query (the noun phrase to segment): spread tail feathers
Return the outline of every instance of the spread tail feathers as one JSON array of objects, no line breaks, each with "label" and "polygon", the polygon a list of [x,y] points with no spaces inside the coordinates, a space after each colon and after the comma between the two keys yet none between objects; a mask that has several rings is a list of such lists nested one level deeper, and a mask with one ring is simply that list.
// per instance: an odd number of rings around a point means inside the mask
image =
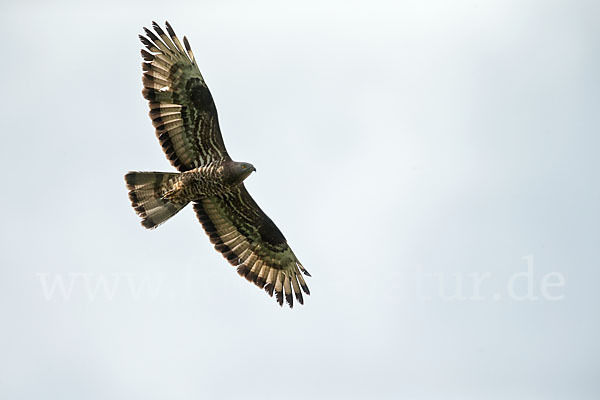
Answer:
[{"label": "spread tail feathers", "polygon": [[156,227],[170,218],[188,204],[186,203],[175,203],[162,197],[167,190],[170,179],[177,177],[178,173],[146,172],[129,172],[124,176],[132,205],[136,212],[142,219],[142,225],[146,228],[151,229]]}]

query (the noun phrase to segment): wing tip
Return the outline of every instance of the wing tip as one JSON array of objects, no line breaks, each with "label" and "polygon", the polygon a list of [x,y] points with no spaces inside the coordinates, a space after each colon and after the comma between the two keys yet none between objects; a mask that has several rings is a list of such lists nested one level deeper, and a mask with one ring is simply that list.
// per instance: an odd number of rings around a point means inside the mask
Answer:
[{"label": "wing tip", "polygon": [[176,35],[171,25],[168,21],[165,21],[165,24],[167,31],[171,37],[175,37]]},{"label": "wing tip", "polygon": [[154,33],[149,29],[147,27],[143,27],[143,29],[146,35],[150,40],[154,41],[158,40],[158,39]]},{"label": "wing tip", "polygon": [[155,31],[160,35],[164,34],[164,32],[158,23],[154,21],[152,21],[152,26]]},{"label": "wing tip", "polygon": [[293,297],[291,293],[286,293],[285,297],[286,301],[290,308],[293,308]]},{"label": "wing tip", "polygon": [[152,51],[151,49],[154,47],[150,40],[144,36],[140,34],[139,33],[138,37],[142,43],[148,50]]},{"label": "wing tip", "polygon": [[267,283],[264,288],[265,290],[269,295],[271,297],[273,296],[274,286],[272,283]]},{"label": "wing tip", "polygon": [[265,283],[266,283],[265,279],[259,275],[256,279],[255,284],[261,289],[265,287]]},{"label": "wing tip", "polygon": [[[155,58],[155,56],[151,54],[151,53],[144,49],[140,49],[142,58],[146,61],[153,61]],[[145,62],[144,64],[146,64]]]},{"label": "wing tip", "polygon": [[307,285],[303,284],[305,285],[301,285],[302,290],[306,293],[304,294],[310,295],[310,291]]}]

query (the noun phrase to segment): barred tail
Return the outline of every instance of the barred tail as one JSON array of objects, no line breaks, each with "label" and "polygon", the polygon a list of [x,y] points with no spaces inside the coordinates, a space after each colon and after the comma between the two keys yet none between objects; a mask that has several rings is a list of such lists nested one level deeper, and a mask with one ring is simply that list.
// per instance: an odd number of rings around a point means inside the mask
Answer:
[{"label": "barred tail", "polygon": [[125,175],[125,179],[132,205],[136,212],[142,219],[142,225],[146,228],[153,229],[173,216],[188,204],[186,203],[174,203],[162,197],[165,188],[169,180],[180,174],[176,173],[147,172],[130,172]]}]

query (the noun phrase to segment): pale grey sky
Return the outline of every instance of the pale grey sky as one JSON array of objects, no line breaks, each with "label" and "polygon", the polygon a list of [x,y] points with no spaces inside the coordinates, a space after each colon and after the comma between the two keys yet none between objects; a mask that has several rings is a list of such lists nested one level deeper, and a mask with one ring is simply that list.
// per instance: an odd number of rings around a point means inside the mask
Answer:
[{"label": "pale grey sky", "polygon": [[[0,397],[4,399],[392,398],[411,399],[597,399],[600,395],[599,244],[600,52],[599,5],[593,1],[525,1],[255,2],[4,2],[0,7],[0,32],[3,37],[0,164],[4,172],[0,264]],[[180,36],[187,35],[218,107],[225,142],[233,158],[251,162],[260,170],[247,181],[249,191],[285,234],[297,255],[313,276],[308,281],[312,294],[301,307],[279,309],[275,301],[242,279],[210,245],[191,209],[186,209],[155,231],[144,231],[128,201],[122,175],[129,170],[172,170],[156,141],[142,95],[138,34],[153,20],[169,20]]]}]

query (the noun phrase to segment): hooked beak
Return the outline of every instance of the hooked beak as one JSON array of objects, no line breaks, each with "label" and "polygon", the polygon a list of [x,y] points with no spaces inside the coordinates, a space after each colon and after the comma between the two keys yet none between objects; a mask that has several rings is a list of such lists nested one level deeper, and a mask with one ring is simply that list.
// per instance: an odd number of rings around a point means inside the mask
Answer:
[{"label": "hooked beak", "polygon": [[253,165],[252,170],[252,171],[257,172],[257,170]]}]

